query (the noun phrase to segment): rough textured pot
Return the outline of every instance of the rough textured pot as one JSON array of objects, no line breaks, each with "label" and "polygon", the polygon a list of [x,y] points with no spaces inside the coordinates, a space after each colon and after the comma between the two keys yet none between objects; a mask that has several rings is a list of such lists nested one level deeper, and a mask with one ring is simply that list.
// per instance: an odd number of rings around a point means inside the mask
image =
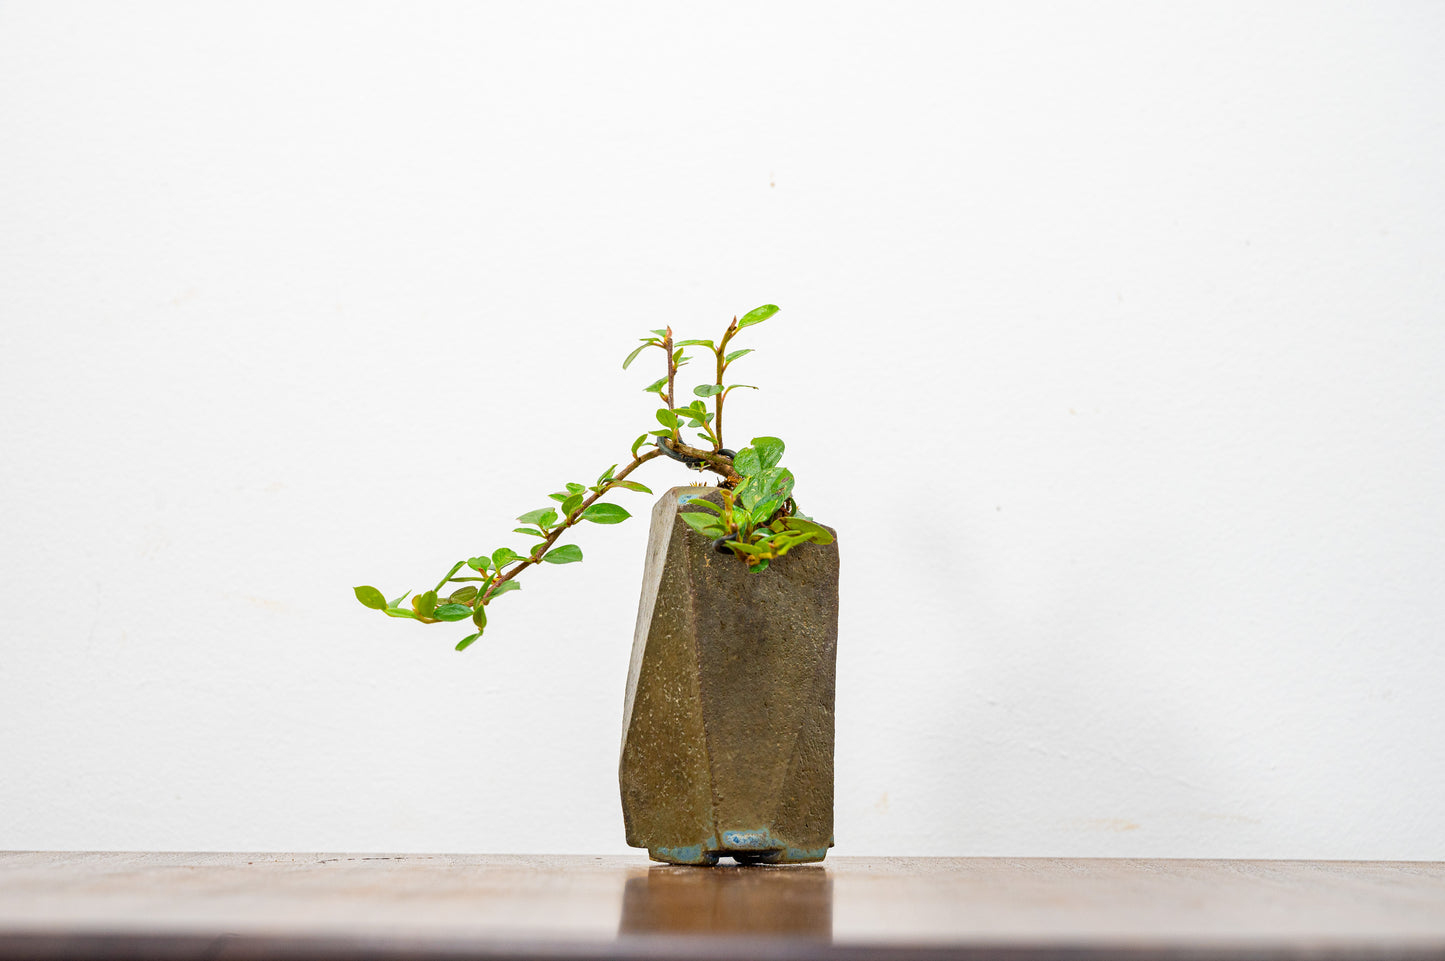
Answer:
[{"label": "rough textured pot", "polygon": [[647,848],[652,859],[679,864],[715,864],[723,855],[744,862],[789,863],[822,860],[833,841],[833,759],[835,667],[838,606],[838,545],[801,544],[761,573],[750,574],[736,557],[716,553],[711,541],[677,518],[679,512],[705,510],[688,502],[701,496],[720,503],[716,489],[683,487],[670,490],[654,508],[626,696],[619,776],[627,844]]}]

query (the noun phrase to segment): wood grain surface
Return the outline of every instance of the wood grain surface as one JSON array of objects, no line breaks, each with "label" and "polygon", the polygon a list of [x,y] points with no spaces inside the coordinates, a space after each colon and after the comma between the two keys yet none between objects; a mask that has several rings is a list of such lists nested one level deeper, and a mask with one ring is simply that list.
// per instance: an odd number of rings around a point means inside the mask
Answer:
[{"label": "wood grain surface", "polygon": [[113,957],[156,958],[787,958],[1445,958],[1445,863],[1078,859],[831,858],[821,866],[688,868],[653,865],[639,857],[329,854],[111,853],[0,853],[0,958]]}]

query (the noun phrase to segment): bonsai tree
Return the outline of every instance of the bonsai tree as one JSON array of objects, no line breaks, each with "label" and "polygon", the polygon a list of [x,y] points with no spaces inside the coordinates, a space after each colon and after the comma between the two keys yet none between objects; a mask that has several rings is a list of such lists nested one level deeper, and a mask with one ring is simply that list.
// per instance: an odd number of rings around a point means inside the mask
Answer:
[{"label": "bonsai tree", "polygon": [[[646,462],[665,456],[692,470],[716,473],[719,503],[698,496],[688,503],[703,509],[678,515],[697,532],[713,539],[716,551],[733,555],[752,573],[764,572],[772,561],[805,542],[831,543],[832,533],[800,512],[793,496],[794,476],[780,464],[786,445],[778,437],[760,436],[738,452],[724,447],[723,422],[725,400],[734,389],[756,389],[749,385],[724,383],[729,368],[753,348],[730,349],[737,334],[772,317],[780,308],[766,304],[732,320],[718,341],[693,339],[675,341],[671,327],[652,331],[622,362],[624,371],[649,348],[660,349],[666,373],[645,388],[662,402],[654,414],[661,428],[644,432],[631,443],[629,463],[607,467],[591,486],[573,481],[547,496],[555,503],[521,514],[513,532],[536,540],[525,550],[504,547],[454,563],[433,589],[388,600],[382,592],[369,584],[353,588],[359,603],[388,615],[428,623],[470,621],[476,630],[459,641],[455,650],[464,650],[481,636],[488,623],[488,608],[500,595],[520,589],[519,574],[541,564],[561,565],[583,561],[583,551],[573,543],[557,543],[578,523],[617,524],[632,516],[623,506],[602,499],[618,490],[653,493],[629,475]],[[713,378],[692,388],[693,399],[682,405],[676,395],[679,370],[691,361],[685,349],[698,348],[711,354]],[[683,429],[697,432],[690,439]]]}]

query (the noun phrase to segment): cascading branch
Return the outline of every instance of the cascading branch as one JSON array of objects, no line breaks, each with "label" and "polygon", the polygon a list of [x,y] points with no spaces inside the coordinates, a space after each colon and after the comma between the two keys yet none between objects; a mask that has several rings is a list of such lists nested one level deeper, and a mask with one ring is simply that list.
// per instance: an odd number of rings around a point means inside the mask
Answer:
[{"label": "cascading branch", "polygon": [[[410,592],[390,601],[375,586],[354,587],[359,603],[393,617],[409,618],[426,623],[471,621],[476,630],[457,643],[456,650],[464,650],[481,636],[487,625],[487,608],[498,596],[521,588],[517,575],[538,564],[565,564],[583,561],[582,549],[572,544],[556,544],[563,534],[583,521],[616,525],[632,516],[624,507],[600,499],[616,489],[652,493],[648,487],[627,477],[639,466],[662,455],[679,461],[691,469],[719,474],[723,506],[698,498],[689,502],[709,512],[678,515],[698,532],[713,539],[717,550],[735,555],[752,573],[766,570],[770,561],[807,542],[830,544],[833,535],[799,511],[792,495],[794,476],[780,465],[785,443],[776,437],[754,437],[750,446],[735,452],[723,446],[723,404],[731,391],[752,385],[723,383],[729,367],[753,348],[728,350],[734,337],[742,330],[771,318],[780,308],[766,304],[732,320],[719,340],[674,340],[671,327],[651,331],[622,363],[625,370],[648,348],[659,348],[665,356],[666,375],[643,389],[663,402],[654,415],[662,429],[644,432],[630,445],[631,462],[606,468],[592,486],[574,482],[547,496],[556,504],[520,514],[515,532],[538,540],[528,551],[504,547],[456,562],[433,588],[415,596]],[[683,353],[687,347],[701,347],[714,354],[714,379],[693,388],[694,399],[680,407],[674,392],[678,370],[692,359]],[[683,440],[683,427],[698,432],[693,445]],[[443,594],[452,583],[464,585]]]}]

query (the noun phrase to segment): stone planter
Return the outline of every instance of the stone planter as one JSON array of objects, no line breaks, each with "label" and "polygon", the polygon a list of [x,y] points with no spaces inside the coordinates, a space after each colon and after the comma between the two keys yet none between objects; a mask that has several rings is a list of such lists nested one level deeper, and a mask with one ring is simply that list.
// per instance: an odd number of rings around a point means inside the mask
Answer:
[{"label": "stone planter", "polygon": [[627,844],[647,848],[652,859],[671,863],[710,865],[727,856],[741,862],[790,863],[822,860],[833,841],[833,757],[835,666],[838,605],[838,545],[801,544],[761,573],[751,575],[736,557],[715,553],[712,542],[676,518],[693,497],[721,501],[716,489],[680,487],[665,493],[654,509],[626,695],[619,773]]}]

